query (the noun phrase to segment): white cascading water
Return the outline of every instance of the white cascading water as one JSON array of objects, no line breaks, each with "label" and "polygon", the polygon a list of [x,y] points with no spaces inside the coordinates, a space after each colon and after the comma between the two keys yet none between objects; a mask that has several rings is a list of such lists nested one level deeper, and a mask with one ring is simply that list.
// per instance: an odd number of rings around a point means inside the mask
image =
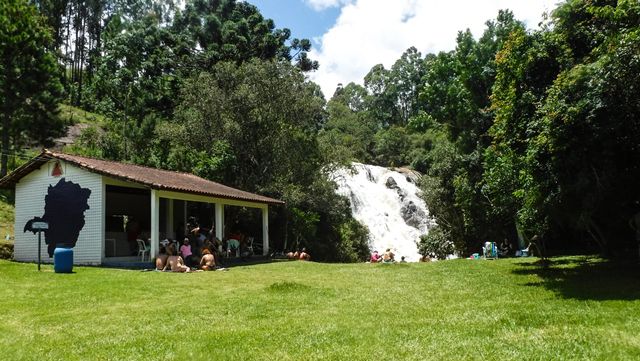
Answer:
[{"label": "white cascading water", "polygon": [[356,163],[352,163],[353,169],[340,169],[333,174],[335,180],[338,185],[338,193],[347,197],[350,201],[353,217],[367,226],[370,233],[370,245],[371,251],[377,250],[381,255],[388,247],[394,252],[398,261],[404,255],[407,261],[413,262],[418,261],[420,257],[416,243],[422,235],[427,234],[430,227],[433,223],[423,200],[418,196],[419,190],[415,183],[416,177],[412,174],[405,174],[382,167]]}]

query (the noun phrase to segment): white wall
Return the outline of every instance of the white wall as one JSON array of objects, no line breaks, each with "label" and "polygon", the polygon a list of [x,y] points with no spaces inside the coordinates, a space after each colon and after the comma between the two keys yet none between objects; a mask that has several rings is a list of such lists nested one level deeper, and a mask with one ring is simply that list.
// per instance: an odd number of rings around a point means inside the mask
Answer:
[{"label": "white wall", "polygon": [[[34,171],[22,178],[16,186],[15,201],[15,235],[14,258],[19,261],[37,261],[37,235],[29,231],[23,232],[25,224],[34,217],[40,217],[44,215],[45,198],[49,186],[55,186],[63,176],[68,181],[78,184],[83,188],[87,188],[92,191],[88,200],[89,209],[84,212],[85,224],[80,233],[74,251],[74,264],[100,264],[102,260],[104,229],[103,219],[104,219],[102,202],[103,196],[102,176],[86,171],[64,162],[60,161],[64,175],[57,177],[50,176],[55,163],[55,159],[45,164],[39,169]],[[48,255],[43,232],[42,237],[41,257],[43,262],[54,262]]]}]

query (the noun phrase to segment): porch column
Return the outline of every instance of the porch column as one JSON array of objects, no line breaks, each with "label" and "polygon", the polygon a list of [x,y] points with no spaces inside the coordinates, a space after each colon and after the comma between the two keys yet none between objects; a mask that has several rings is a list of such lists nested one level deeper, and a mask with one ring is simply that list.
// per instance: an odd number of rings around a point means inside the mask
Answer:
[{"label": "porch column", "polygon": [[151,189],[151,238],[150,258],[154,258],[157,257],[159,249],[159,213],[160,203],[158,194],[156,189]]},{"label": "porch column", "polygon": [[174,234],[174,226],[173,222],[174,216],[174,200],[172,199],[167,199],[166,225],[166,229],[165,230],[167,239],[175,239]]},{"label": "porch column", "polygon": [[264,205],[266,206],[262,209],[262,226],[263,248],[263,255],[267,255],[269,251],[269,237],[268,226],[269,222],[268,211],[268,205]]},{"label": "porch column", "polygon": [[223,236],[223,219],[224,205],[221,203],[215,203],[215,235],[218,239],[222,240]]}]

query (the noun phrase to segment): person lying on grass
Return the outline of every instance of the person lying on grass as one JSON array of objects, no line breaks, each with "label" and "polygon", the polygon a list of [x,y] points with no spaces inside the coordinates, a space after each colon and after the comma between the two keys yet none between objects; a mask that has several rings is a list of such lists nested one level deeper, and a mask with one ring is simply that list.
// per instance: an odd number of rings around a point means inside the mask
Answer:
[{"label": "person lying on grass", "polygon": [[163,271],[169,268],[173,272],[191,272],[191,269],[185,265],[183,259],[179,256],[175,254],[175,250],[172,244],[167,249],[168,257],[164,267]]}]

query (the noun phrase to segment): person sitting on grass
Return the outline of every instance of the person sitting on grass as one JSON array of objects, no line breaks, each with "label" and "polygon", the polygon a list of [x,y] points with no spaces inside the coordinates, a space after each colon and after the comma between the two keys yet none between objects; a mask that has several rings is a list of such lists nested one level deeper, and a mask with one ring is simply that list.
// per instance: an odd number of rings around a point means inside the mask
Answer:
[{"label": "person sitting on grass", "polygon": [[202,251],[203,256],[202,257],[200,263],[200,268],[205,271],[209,270],[213,270],[216,268],[215,259],[214,255],[206,248],[205,247]]},{"label": "person sitting on grass", "polygon": [[512,248],[512,247],[507,238],[505,238],[500,245],[498,250],[499,256],[503,257],[507,257],[511,254]]},{"label": "person sitting on grass", "polygon": [[180,248],[180,254],[186,265],[190,267],[194,265],[192,248],[191,247],[189,238],[184,238],[183,243],[183,244]]},{"label": "person sitting on grass", "polygon": [[159,253],[159,254],[155,261],[156,269],[157,270],[163,270],[165,266],[168,256],[166,252],[166,248],[165,247],[161,247]]},{"label": "person sitting on grass", "polygon": [[370,256],[370,263],[377,263],[381,261],[381,257],[376,249]]},{"label": "person sitting on grass", "polygon": [[387,248],[384,254],[383,253],[382,262],[385,263],[394,263],[395,261],[395,256],[393,252],[392,252],[390,248]]},{"label": "person sitting on grass", "polygon": [[164,266],[163,271],[169,269],[173,272],[179,272],[186,273],[191,272],[191,269],[185,265],[183,259],[178,254],[177,256],[174,248],[172,244],[167,249],[168,258]]},{"label": "person sitting on grass", "polygon": [[303,248],[299,254],[299,260],[303,260],[308,261],[310,260],[310,255],[306,252],[306,248]]}]

